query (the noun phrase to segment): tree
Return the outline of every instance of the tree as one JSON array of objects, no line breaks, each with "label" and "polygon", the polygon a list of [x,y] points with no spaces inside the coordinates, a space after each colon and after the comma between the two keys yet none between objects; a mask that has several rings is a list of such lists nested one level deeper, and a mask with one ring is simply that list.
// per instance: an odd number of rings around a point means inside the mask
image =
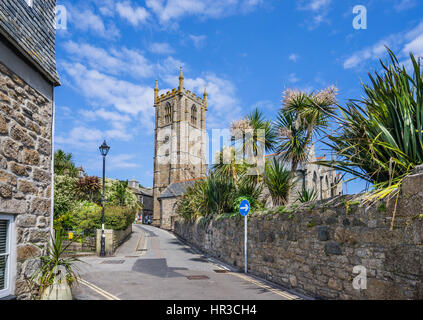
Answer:
[{"label": "tree", "polygon": [[83,177],[78,180],[76,184],[76,188],[80,198],[85,200],[89,200],[91,202],[98,202],[100,199],[100,192],[101,186],[100,181],[98,177]]},{"label": "tree", "polygon": [[71,177],[77,177],[78,173],[78,172],[77,168],[76,168],[72,158],[72,153],[65,153],[63,150],[59,149],[59,150],[55,152],[54,159],[54,173],[57,175],[68,175]]},{"label": "tree", "polygon": [[387,48],[390,60],[386,64],[380,59],[383,75],[377,72],[373,75],[369,74],[370,84],[363,84],[364,96],[361,100],[350,100],[345,107],[338,106],[341,116],[333,117],[340,128],[335,135],[329,135],[329,146],[338,154],[338,160],[332,161],[321,161],[322,165],[330,166],[373,184],[376,189],[381,191],[375,195],[383,197],[392,194],[397,194],[403,178],[410,173],[415,166],[423,163],[423,79],[421,59],[417,59],[410,53],[410,67],[412,74],[398,60],[394,53]]}]

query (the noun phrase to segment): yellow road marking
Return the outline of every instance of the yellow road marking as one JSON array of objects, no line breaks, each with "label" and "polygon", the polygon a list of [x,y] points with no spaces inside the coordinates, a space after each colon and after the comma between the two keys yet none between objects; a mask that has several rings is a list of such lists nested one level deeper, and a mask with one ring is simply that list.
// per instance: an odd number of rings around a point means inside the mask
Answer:
[{"label": "yellow road marking", "polygon": [[253,278],[237,273],[231,273],[231,274],[243,279],[258,286],[267,290],[271,292],[281,296],[289,300],[296,300],[300,299],[299,297],[295,296],[281,290],[273,288],[267,285],[266,284],[253,279]]},{"label": "yellow road marking", "polygon": [[122,300],[112,294],[94,285],[83,279],[79,279],[79,283],[80,282],[94,291],[104,297],[109,300]]}]

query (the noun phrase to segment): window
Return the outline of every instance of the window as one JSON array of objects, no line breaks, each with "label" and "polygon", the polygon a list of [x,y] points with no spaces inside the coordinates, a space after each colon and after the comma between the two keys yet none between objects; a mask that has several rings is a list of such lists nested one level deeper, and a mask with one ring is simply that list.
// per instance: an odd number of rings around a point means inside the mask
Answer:
[{"label": "window", "polygon": [[172,121],[172,108],[170,104],[168,103],[167,102],[165,109],[165,124],[170,124]]},{"label": "window", "polygon": [[197,109],[195,105],[193,105],[191,111],[191,122],[194,126],[195,125],[197,124]]},{"label": "window", "polygon": [[0,215],[0,298],[7,296],[11,294],[11,283],[10,279],[11,271],[10,273],[11,265],[11,243],[12,217]]}]

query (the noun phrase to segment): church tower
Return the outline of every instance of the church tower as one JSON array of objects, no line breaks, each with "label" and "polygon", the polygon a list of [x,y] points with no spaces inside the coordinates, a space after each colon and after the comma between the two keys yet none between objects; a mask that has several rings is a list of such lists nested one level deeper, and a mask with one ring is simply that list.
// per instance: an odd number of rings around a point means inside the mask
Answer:
[{"label": "church tower", "polygon": [[181,66],[180,72],[178,88],[168,92],[159,96],[158,82],[156,81],[154,92],[155,124],[155,144],[154,167],[154,184],[153,188],[154,210],[153,224],[157,226],[161,225],[163,212],[159,198],[162,192],[171,184],[188,180],[205,177],[207,168],[206,159],[206,129],[207,91],[205,90],[202,99],[190,91],[184,89],[184,78]]}]

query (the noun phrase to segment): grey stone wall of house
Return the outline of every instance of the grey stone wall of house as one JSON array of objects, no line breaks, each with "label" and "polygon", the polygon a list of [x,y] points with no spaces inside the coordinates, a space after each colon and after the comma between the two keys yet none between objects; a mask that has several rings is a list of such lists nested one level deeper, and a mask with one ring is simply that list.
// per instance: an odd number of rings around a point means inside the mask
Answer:
[{"label": "grey stone wall of house", "polygon": [[59,79],[56,70],[55,47],[55,16],[56,0],[34,0],[31,8],[29,7],[25,0],[2,0],[0,3],[0,34],[6,37],[19,52],[34,65],[36,65],[40,72],[53,84],[58,85]]},{"label": "grey stone wall of house", "polygon": [[37,257],[45,252],[37,246],[45,248],[50,236],[51,194],[52,119],[53,103],[40,94],[0,62],[0,214],[16,215],[16,249],[16,280],[15,295],[20,299],[30,298],[25,278],[30,277],[38,261]]},{"label": "grey stone wall of house", "polygon": [[[266,214],[250,216],[248,227],[249,272],[302,293],[325,299],[423,299],[423,190],[423,173],[417,169],[414,175],[408,176],[404,182],[398,201],[393,230],[390,230],[396,199],[390,200],[387,206],[383,202],[370,206],[352,201],[359,196],[340,196],[332,199],[304,205],[292,212],[281,213],[272,211]],[[215,219],[207,223],[198,222],[190,223],[178,219],[175,223],[175,233],[203,251],[232,265],[239,267],[243,266],[243,221],[239,219]],[[367,271],[367,289],[357,290],[353,288],[353,280],[358,274],[353,273],[354,266],[364,266]]]}]

